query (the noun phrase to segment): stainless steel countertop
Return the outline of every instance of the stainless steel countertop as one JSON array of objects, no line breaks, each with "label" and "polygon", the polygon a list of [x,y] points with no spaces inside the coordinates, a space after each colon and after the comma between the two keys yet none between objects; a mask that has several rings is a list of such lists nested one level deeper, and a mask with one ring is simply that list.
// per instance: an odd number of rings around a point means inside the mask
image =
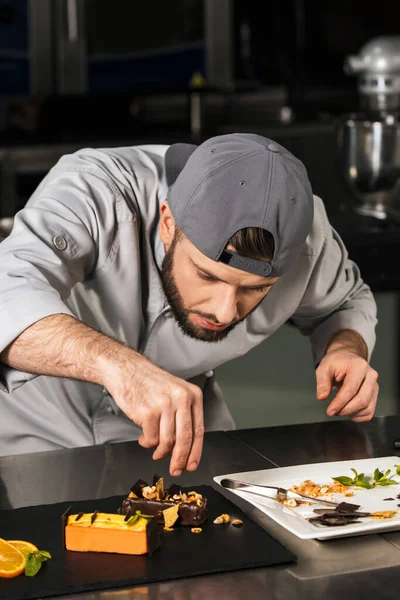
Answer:
[{"label": "stainless steel countertop", "polygon": [[[252,518],[289,548],[298,558],[298,562],[284,567],[273,567],[183,579],[121,590],[84,593],[65,596],[57,596],[58,600],[204,600],[280,599],[291,600],[322,598],[326,600],[349,598],[397,599],[400,582],[400,533],[362,536],[328,541],[301,540],[285,530],[262,513],[226,491],[227,497],[236,502]],[[135,442],[102,446],[5,457],[0,458],[0,509],[79,499],[96,498],[125,493],[135,479],[156,471],[170,481],[167,460],[156,463],[151,460],[151,452],[142,448]],[[211,433],[206,435],[202,462],[195,473],[186,473],[179,481],[184,485],[212,484],[214,475],[230,472],[271,468],[278,464],[279,446],[286,465],[289,447],[293,449],[293,464],[297,463],[295,454],[301,443],[302,426],[292,426],[251,430],[256,451],[247,432]],[[366,429],[361,428],[371,439],[367,454],[372,457],[376,446],[378,457],[382,452],[374,441],[377,437],[373,427],[382,432],[382,420],[378,420]],[[260,440],[266,440],[275,439],[273,463],[268,460],[268,453],[263,453]],[[307,436],[320,431],[320,424],[308,424]],[[343,425],[338,421],[336,431],[327,430],[327,435],[337,438]],[[330,460],[323,456],[318,456],[318,460]],[[400,416],[393,426],[400,425]],[[349,433],[345,425],[342,433]]]}]

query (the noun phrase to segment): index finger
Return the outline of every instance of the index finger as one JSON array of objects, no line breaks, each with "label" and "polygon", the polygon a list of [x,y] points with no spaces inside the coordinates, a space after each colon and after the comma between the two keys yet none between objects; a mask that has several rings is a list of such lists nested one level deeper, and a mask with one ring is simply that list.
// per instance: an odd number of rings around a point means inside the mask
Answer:
[{"label": "index finger", "polygon": [[180,476],[186,467],[188,458],[192,444],[193,434],[192,416],[191,415],[190,404],[177,410],[175,414],[175,433],[176,431],[175,443],[172,454],[170,466],[170,473],[174,476]]},{"label": "index finger", "polygon": [[327,408],[327,415],[332,416],[340,412],[354,397],[358,392],[365,378],[365,373],[356,368],[356,370],[347,372],[346,374],[339,391]]},{"label": "index finger", "polygon": [[188,470],[193,471],[196,469],[200,461],[202,452],[204,436],[204,426],[203,403],[202,393],[200,392],[194,403],[192,408],[193,428],[193,441],[191,450],[188,459]]}]

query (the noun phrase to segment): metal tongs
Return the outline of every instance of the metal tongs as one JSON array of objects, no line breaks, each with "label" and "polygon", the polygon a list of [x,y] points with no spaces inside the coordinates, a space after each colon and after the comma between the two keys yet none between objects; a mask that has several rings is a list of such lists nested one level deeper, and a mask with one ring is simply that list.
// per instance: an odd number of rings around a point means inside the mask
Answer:
[{"label": "metal tongs", "polygon": [[287,500],[289,492],[313,502],[318,502],[336,507],[340,504],[338,503],[318,498],[312,497],[277,486],[252,483],[229,478],[225,478],[220,481],[221,486],[227,489],[240,490],[266,498],[275,499],[271,496],[248,489],[249,487],[273,489],[277,491],[277,500]]}]

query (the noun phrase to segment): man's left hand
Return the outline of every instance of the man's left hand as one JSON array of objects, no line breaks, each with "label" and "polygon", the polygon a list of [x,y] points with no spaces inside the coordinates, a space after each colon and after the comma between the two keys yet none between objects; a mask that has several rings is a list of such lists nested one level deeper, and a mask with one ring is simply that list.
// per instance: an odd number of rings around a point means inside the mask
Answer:
[{"label": "man's left hand", "polygon": [[329,349],[316,371],[317,385],[317,400],[326,400],[331,393],[334,386],[340,388],[335,397],[329,405],[326,412],[330,416],[348,416],[355,422],[369,421],[373,416],[376,406],[379,388],[377,381],[378,374],[363,357],[353,351],[342,347]]}]

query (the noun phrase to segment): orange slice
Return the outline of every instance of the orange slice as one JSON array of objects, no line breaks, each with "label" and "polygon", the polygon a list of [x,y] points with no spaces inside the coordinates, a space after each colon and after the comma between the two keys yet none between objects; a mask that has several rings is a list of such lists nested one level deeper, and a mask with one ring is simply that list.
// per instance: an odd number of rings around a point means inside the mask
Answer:
[{"label": "orange slice", "polygon": [[29,542],[20,540],[7,540],[7,542],[22,552],[22,553],[27,552],[34,552],[38,551],[38,548],[33,544]]},{"label": "orange slice", "polygon": [[6,541],[0,538],[0,577],[7,578],[13,578],[23,573],[25,568],[26,560],[24,554],[18,549]]}]

